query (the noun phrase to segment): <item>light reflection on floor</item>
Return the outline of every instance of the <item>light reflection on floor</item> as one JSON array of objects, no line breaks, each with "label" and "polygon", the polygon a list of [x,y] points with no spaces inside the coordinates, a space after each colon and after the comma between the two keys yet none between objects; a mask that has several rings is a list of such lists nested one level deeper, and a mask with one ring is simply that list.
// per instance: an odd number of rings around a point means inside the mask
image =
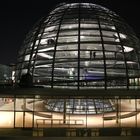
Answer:
[{"label": "light reflection on floor", "polygon": [[[118,119],[118,123],[116,123],[116,119],[112,120],[103,121],[103,116],[114,116],[117,114],[115,113],[106,113],[108,114],[88,115],[66,115],[66,120],[82,120],[83,122],[83,124],[79,124],[75,125],[65,124],[61,123],[61,125],[54,121],[52,125],[51,122],[43,124],[43,123],[38,125],[38,126],[43,127],[84,127],[89,127],[87,128],[94,127],[96,128],[101,127],[120,127],[118,126],[127,127],[135,127],[136,125],[136,121],[135,121],[137,118],[137,126],[140,126],[140,115],[139,113],[130,117],[122,119]],[[16,103],[18,103],[18,107],[19,111],[14,113],[13,111],[8,111],[12,109],[13,107],[13,102],[8,103],[3,105],[4,106],[0,106],[0,110],[4,110],[2,111],[0,111],[0,127],[2,128],[7,127],[5,128],[10,128],[14,126],[14,114],[15,116],[15,127],[32,127],[33,123],[32,122],[33,118],[33,114],[30,112],[24,112],[24,114],[21,108],[19,108],[23,105],[23,101],[20,101],[23,99],[19,99]],[[127,114],[133,111],[134,111],[135,105],[135,100],[131,100],[131,102],[127,100],[125,100],[121,102],[121,110],[124,111],[121,115],[123,114]],[[48,114],[52,115],[52,119],[55,120],[59,119],[60,120],[62,119],[63,121],[63,114],[54,112],[53,113],[45,112]],[[37,116],[39,115],[34,115],[34,127],[37,127],[36,123],[38,119],[44,120],[42,119],[48,119],[48,118]],[[140,108],[140,104],[138,102],[137,107],[138,110]],[[25,123],[24,121],[25,119]]]}]

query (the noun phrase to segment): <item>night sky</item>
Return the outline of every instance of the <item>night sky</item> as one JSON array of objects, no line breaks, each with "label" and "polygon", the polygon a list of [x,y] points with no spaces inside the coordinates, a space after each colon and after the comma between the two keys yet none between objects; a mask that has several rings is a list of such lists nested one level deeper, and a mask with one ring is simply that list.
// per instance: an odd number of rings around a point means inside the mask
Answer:
[{"label": "night sky", "polygon": [[[55,5],[61,2],[66,2],[66,0],[10,0],[6,0],[2,2],[2,0],[0,2],[0,64],[6,64],[8,65],[12,63],[16,63],[17,54],[20,47],[25,37],[28,32],[32,27],[42,16],[47,15],[50,10],[55,7]],[[132,27],[139,38],[140,38],[140,7],[139,0],[81,0],[85,2],[90,2],[94,3],[99,4],[106,7],[120,15],[121,17],[125,19],[128,24]],[[74,2],[74,0],[70,0],[67,2]],[[79,0],[75,0],[76,2]]]}]

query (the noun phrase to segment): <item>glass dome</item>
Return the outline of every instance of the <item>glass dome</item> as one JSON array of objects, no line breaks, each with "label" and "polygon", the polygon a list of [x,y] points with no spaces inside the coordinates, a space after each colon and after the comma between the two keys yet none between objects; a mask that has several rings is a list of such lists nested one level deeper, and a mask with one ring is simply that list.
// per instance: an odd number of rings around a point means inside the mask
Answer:
[{"label": "glass dome", "polygon": [[73,3],[69,4],[63,3],[50,12],[48,16],[44,17],[38,22],[35,25],[31,31],[27,35],[21,48],[19,52],[17,65],[16,72],[16,81],[18,82],[21,78],[21,76],[30,73],[33,78],[33,84],[39,86],[54,88],[79,89],[110,89],[114,88],[116,89],[120,88],[123,89],[138,88],[140,84],[140,46],[139,41],[132,29],[129,26],[123,19],[113,12],[99,5],[94,4],[90,3]]}]

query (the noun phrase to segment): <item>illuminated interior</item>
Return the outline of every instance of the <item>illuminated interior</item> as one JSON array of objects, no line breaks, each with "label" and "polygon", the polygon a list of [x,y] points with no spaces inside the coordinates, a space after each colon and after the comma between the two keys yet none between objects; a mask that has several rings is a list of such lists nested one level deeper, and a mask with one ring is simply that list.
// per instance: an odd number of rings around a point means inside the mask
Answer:
[{"label": "illuminated interior", "polygon": [[[109,98],[107,97],[91,97],[90,100],[101,100],[103,109],[99,108],[91,108],[94,113],[90,114],[86,110],[87,114],[83,114],[78,112],[78,115],[74,114],[71,113],[72,108],[68,110],[63,110],[62,112],[55,110],[47,110],[47,109],[44,104],[42,98],[46,97],[44,96],[30,96],[26,95],[22,96],[17,96],[13,97],[11,96],[7,96],[0,98],[0,128],[33,128],[31,127],[40,128],[55,128],[59,127],[74,128],[90,128],[123,127],[140,127],[140,98],[136,99],[135,100],[135,96],[132,100],[129,96],[120,98],[114,98],[113,96]],[[115,111],[108,112],[104,112],[104,110],[107,110],[106,102],[111,99],[114,105]],[[79,97],[75,97],[73,98],[67,98],[63,100],[69,100],[78,100]],[[58,99],[50,96],[51,100],[56,100]],[[87,100],[87,98],[83,98],[83,100]],[[98,104],[102,105],[99,101]],[[107,109],[110,111],[110,108]],[[65,104],[63,101],[63,105]],[[97,107],[99,106],[94,106]]]}]

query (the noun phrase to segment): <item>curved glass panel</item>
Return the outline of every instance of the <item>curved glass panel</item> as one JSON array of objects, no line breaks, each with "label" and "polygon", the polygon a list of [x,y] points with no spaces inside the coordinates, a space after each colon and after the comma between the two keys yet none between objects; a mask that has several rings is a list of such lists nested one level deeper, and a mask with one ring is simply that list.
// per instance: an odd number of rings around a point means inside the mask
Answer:
[{"label": "curved glass panel", "polygon": [[[82,89],[113,89],[111,88],[119,89],[124,89],[139,88],[140,84],[133,84],[132,80],[133,81],[137,81],[140,77],[140,44],[135,34],[129,26],[125,23],[123,19],[108,9],[98,5],[90,3],[74,3],[70,4],[61,4],[54,9],[47,17],[41,19],[33,28],[27,35],[19,52],[16,77],[18,82],[23,74],[30,73],[33,77],[34,86],[39,85],[45,87],[57,88]],[[71,104],[72,100],[68,102]]]}]

